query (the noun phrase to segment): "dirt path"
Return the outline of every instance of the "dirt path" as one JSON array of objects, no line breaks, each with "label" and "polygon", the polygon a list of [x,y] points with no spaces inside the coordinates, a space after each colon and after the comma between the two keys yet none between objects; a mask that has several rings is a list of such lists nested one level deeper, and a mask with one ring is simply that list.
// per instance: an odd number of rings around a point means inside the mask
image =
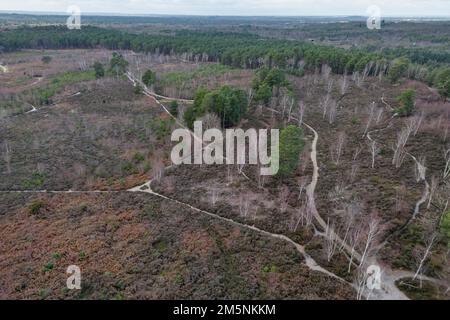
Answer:
[{"label": "dirt path", "polygon": [[242,228],[251,230],[273,238],[282,240],[287,242],[293,245],[299,253],[303,256],[305,260],[305,264],[310,270],[320,272],[326,275],[334,278],[339,280],[353,287],[353,285],[340,277],[318,265],[314,259],[306,253],[304,246],[301,245],[284,235],[272,233],[258,228],[253,225],[249,225],[242,223],[236,221],[201,209],[195,207],[191,205],[158,193],[152,190],[151,185],[153,180],[151,180],[143,185],[127,190],[130,192],[142,192],[150,194],[173,202],[185,207],[187,207],[195,211],[209,216],[216,219],[238,226]]},{"label": "dirt path", "polygon": [[[177,101],[187,103],[192,103],[195,101],[193,100],[177,98],[174,98],[161,95],[155,93],[145,88],[146,89],[145,91],[150,95],[156,98],[172,101]],[[144,85],[140,82],[142,81],[137,80],[130,72],[127,72],[126,75],[129,80],[135,85],[139,83],[140,85]]]}]

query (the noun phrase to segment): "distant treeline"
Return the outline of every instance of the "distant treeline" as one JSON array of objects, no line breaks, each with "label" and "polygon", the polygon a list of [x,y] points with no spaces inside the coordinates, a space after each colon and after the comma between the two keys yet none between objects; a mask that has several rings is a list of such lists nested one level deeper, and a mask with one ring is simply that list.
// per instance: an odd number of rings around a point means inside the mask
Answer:
[{"label": "distant treeline", "polygon": [[314,44],[309,42],[269,39],[262,38],[252,34],[240,33],[206,32],[181,30],[165,34],[152,35],[148,34],[132,34],[116,30],[87,26],[79,30],[70,30],[65,26],[44,26],[40,27],[22,27],[15,29],[5,30],[0,33],[0,50],[11,51],[29,48],[38,49],[96,48],[100,47],[115,50],[132,50],[138,52],[158,53],[167,55],[174,54],[186,54],[186,58],[192,60],[220,62],[233,67],[254,69],[262,67],[277,68],[295,72],[303,71],[310,72],[320,69],[322,65],[327,64],[335,74],[358,72],[363,72],[369,75],[376,75],[381,72],[388,73],[394,59],[403,56],[407,57],[411,62],[419,64],[420,71],[408,75],[413,78],[420,74],[420,79],[433,84],[433,80],[428,76],[438,69],[447,68],[450,63],[450,54],[446,52],[437,53],[424,49],[391,49],[380,52],[372,52],[359,49],[346,49]]}]

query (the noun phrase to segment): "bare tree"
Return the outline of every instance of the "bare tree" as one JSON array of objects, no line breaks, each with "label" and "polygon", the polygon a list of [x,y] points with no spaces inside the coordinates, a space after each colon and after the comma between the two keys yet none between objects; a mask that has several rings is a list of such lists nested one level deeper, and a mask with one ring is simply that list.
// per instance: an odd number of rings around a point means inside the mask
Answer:
[{"label": "bare tree", "polygon": [[372,156],[372,163],[371,168],[374,169],[375,165],[376,156],[378,155],[381,150],[381,149],[378,144],[375,140],[372,140],[369,144],[370,151]]},{"label": "bare tree", "polygon": [[337,115],[338,106],[335,100],[331,100],[328,107],[328,120],[330,124],[333,124],[335,122]]},{"label": "bare tree", "polygon": [[329,219],[328,219],[325,231],[327,260],[329,262],[330,262],[336,251],[338,247],[339,242],[337,240],[337,235],[335,231],[335,227],[334,224],[330,225],[330,223]]},{"label": "bare tree", "polygon": [[427,168],[425,166],[425,159],[423,156],[421,157],[415,161],[415,174],[416,180],[417,182],[425,180],[426,176],[426,172]]},{"label": "bare tree", "polygon": [[286,113],[288,113],[288,122],[290,119],[292,110],[294,103],[294,99],[290,93],[285,88],[281,88],[283,89],[280,89],[281,99],[281,113],[283,120],[285,117]]},{"label": "bare tree", "polygon": [[450,182],[445,182],[440,186],[439,186],[434,196],[436,205],[439,209],[441,212],[441,218],[443,217],[449,207],[450,203]]},{"label": "bare tree", "polygon": [[346,94],[349,87],[348,78],[347,80],[347,75],[345,72],[344,75],[340,82],[340,92],[343,97]]},{"label": "bare tree", "polygon": [[152,157],[151,162],[152,167],[151,172],[154,181],[160,182],[164,174],[164,170],[165,170],[164,164],[162,158],[159,154],[156,154]]},{"label": "bare tree", "polygon": [[394,147],[393,148],[394,154],[392,162],[392,164],[396,166],[396,168],[400,168],[403,162],[406,155],[405,148],[405,147],[412,132],[412,129],[410,125],[406,125],[408,126],[403,127],[401,131],[398,134],[396,143]]},{"label": "bare tree", "polygon": [[259,160],[256,166],[252,166],[256,169],[255,174],[257,180],[257,184],[259,189],[263,189],[268,178],[268,176],[260,174],[262,166],[261,165],[260,161]]},{"label": "bare tree", "polygon": [[291,232],[296,232],[300,224],[303,226],[307,226],[311,225],[312,221],[312,215],[308,215],[308,210],[307,212],[306,207],[303,203],[296,211],[291,220],[290,229]]},{"label": "bare tree", "polygon": [[329,106],[332,99],[330,95],[331,94],[327,94],[327,95],[321,98],[320,101],[320,105],[322,109],[322,115],[325,120],[325,118],[326,114],[327,116]]},{"label": "bare tree", "polygon": [[331,93],[333,89],[334,81],[333,79],[329,79],[327,83],[327,94],[331,94]]},{"label": "bare tree", "polygon": [[212,206],[215,206],[218,201],[219,197],[219,193],[217,189],[213,189],[210,194],[210,198]]},{"label": "bare tree", "polygon": [[362,227],[358,226],[355,228],[350,229],[350,232],[348,236],[348,242],[351,249],[350,252],[350,257],[348,267],[348,273],[352,272],[351,271],[351,266],[352,266],[356,251],[356,249],[361,241],[362,239]]},{"label": "bare tree", "polygon": [[372,102],[369,108],[369,114],[368,116],[366,125],[365,130],[363,136],[364,138],[367,133],[370,127],[375,116],[375,102]]},{"label": "bare tree", "polygon": [[383,117],[383,109],[381,108],[379,108],[377,112],[376,120],[375,122],[377,126],[381,121]]},{"label": "bare tree", "polygon": [[443,177],[444,179],[448,179],[450,176],[450,148],[445,152],[444,157],[445,161],[445,165]]},{"label": "bare tree", "polygon": [[343,150],[345,146],[347,137],[345,133],[345,132],[342,131],[337,134],[337,137],[335,143],[331,144],[330,147],[331,157],[333,162],[337,165],[339,165],[341,156],[342,156]]},{"label": "bare tree", "polygon": [[370,254],[371,254],[371,250],[378,235],[380,231],[380,220],[377,214],[376,213],[372,213],[367,223],[367,227],[365,229],[365,244],[363,252],[361,256],[360,265],[360,266],[364,265],[365,261]]},{"label": "bare tree", "polygon": [[[233,165],[227,165],[227,176],[228,184],[229,184],[233,183],[234,179],[234,174]],[[259,174],[256,175],[259,176]]]},{"label": "bare tree", "polygon": [[359,157],[360,153],[361,155],[362,149],[360,145],[358,145],[355,149],[353,157],[353,161],[356,161]]},{"label": "bare tree", "polygon": [[348,193],[347,187],[344,182],[344,181],[341,180],[340,182],[336,184],[334,188],[330,191],[329,190],[328,196],[329,200],[336,203],[341,203],[345,201],[346,201]]},{"label": "bare tree", "polygon": [[357,87],[361,88],[363,82],[362,75],[361,77],[358,71],[357,71],[352,74],[352,79],[355,83],[357,86]]},{"label": "bare tree", "polygon": [[352,184],[355,180],[357,174],[360,167],[359,163],[355,161],[353,161],[350,170],[350,181]]},{"label": "bare tree", "polygon": [[436,192],[439,182],[437,177],[436,176],[432,176],[430,185],[429,198],[427,206],[427,209],[430,209],[431,205],[434,195]]},{"label": "bare tree", "polygon": [[365,266],[359,266],[356,273],[355,277],[356,287],[356,300],[362,300],[366,288],[366,284],[368,279],[368,275],[366,271],[367,270]]},{"label": "bare tree", "polygon": [[431,250],[435,243],[438,234],[434,231],[429,237],[426,242],[426,246],[422,254],[417,254],[416,257],[418,263],[418,267],[416,272],[413,278],[413,280],[417,280],[416,279],[421,273],[425,263],[428,257],[431,253]]},{"label": "bare tree", "polygon": [[405,200],[405,195],[407,191],[407,189],[405,185],[403,184],[396,188],[395,208],[396,212],[403,212],[407,210],[408,206],[408,205]]},{"label": "bare tree", "polygon": [[344,216],[343,216],[345,223],[344,221],[345,228],[344,232],[344,236],[341,243],[340,250],[341,251],[343,250],[348,239],[350,235],[350,232],[354,225],[357,215],[360,214],[361,210],[361,206],[359,202],[355,200],[353,200],[348,203],[349,204],[345,204],[344,209]]},{"label": "bare tree", "polygon": [[207,113],[202,117],[198,120],[202,121],[203,130],[214,129],[220,129],[221,127],[221,121],[219,117],[214,113]]},{"label": "bare tree", "polygon": [[308,181],[308,178],[305,176],[303,176],[298,179],[299,192],[298,199],[300,200],[302,196],[304,191],[306,190],[306,186]]},{"label": "bare tree", "polygon": [[249,211],[250,207],[250,202],[246,195],[241,194],[240,199],[239,205],[240,215],[244,217],[244,218],[248,216]]},{"label": "bare tree", "polygon": [[5,162],[6,162],[7,173],[10,174],[11,172],[11,168],[10,164],[11,158],[11,150],[9,145],[7,141],[5,141],[4,146],[4,153],[3,157]]},{"label": "bare tree", "polygon": [[331,67],[326,64],[323,64],[321,67],[321,72],[322,76],[325,81],[328,81],[332,70]]},{"label": "bare tree", "polygon": [[298,103],[298,109],[297,116],[298,124],[299,126],[303,125],[303,120],[306,108],[306,106],[304,102],[300,100]]},{"label": "bare tree", "polygon": [[420,115],[417,116],[417,115],[409,119],[411,128],[412,126],[412,131],[414,132],[414,136],[416,136],[420,128],[424,118],[424,112],[421,112]]},{"label": "bare tree", "polygon": [[286,212],[288,207],[289,193],[289,189],[287,186],[283,186],[280,191],[279,195],[280,203],[280,209],[282,213]]}]

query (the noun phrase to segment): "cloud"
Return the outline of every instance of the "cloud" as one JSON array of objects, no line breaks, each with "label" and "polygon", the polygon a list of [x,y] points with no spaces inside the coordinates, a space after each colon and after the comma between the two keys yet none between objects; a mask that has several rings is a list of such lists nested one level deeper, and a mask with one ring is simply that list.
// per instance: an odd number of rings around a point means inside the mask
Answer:
[{"label": "cloud", "polygon": [[59,0],[26,0],[16,1],[0,0],[0,10],[66,12],[68,5],[78,5],[83,12],[108,13],[152,14],[231,15],[323,15],[366,15],[366,9],[372,5],[379,6],[383,16],[435,16],[450,15],[450,0],[444,0],[311,0]]}]

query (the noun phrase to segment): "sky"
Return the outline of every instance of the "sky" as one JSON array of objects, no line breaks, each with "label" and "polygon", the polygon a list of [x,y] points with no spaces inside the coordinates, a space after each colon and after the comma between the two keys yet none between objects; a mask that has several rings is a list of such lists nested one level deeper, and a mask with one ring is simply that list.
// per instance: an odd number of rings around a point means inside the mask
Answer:
[{"label": "sky", "polygon": [[144,14],[200,15],[274,16],[306,16],[329,15],[353,15],[368,16],[367,9],[374,5],[380,8],[381,15],[386,17],[393,16],[399,17],[406,16],[445,16],[450,17],[450,0],[0,0],[0,11],[17,11],[66,12],[69,5],[75,5],[79,7],[82,13]]}]

